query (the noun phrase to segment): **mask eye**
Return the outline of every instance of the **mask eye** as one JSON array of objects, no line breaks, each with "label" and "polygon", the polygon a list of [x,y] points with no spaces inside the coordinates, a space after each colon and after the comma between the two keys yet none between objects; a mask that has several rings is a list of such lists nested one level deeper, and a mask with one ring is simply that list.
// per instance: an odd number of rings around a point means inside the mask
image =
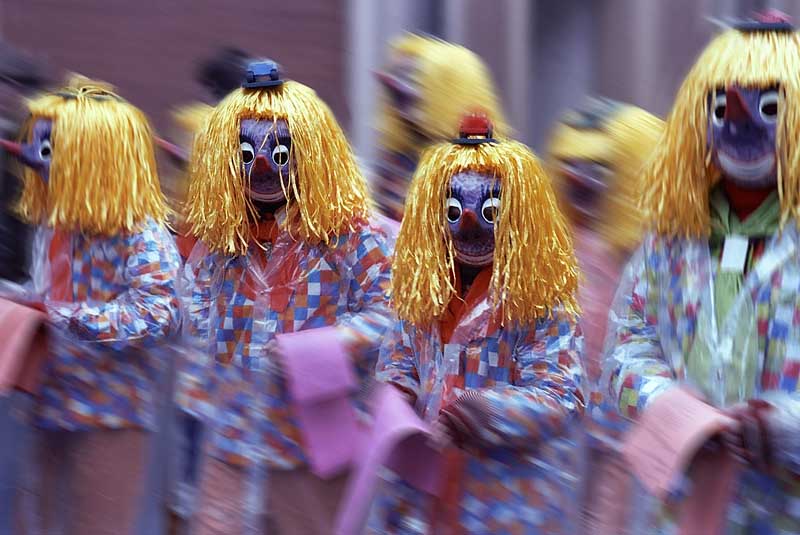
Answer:
[{"label": "mask eye", "polygon": [[41,141],[39,149],[39,156],[41,160],[45,161],[49,161],[52,156],[52,148],[51,143],[49,139],[45,139]]},{"label": "mask eye", "polygon": [[289,161],[289,148],[285,145],[279,144],[273,149],[272,154],[272,159],[275,164],[279,166],[285,166]]},{"label": "mask eye", "polygon": [[715,126],[719,127],[723,125],[726,111],[727,101],[727,96],[723,91],[716,93],[712,106],[712,120]]},{"label": "mask eye", "polygon": [[244,164],[248,164],[254,161],[255,157],[255,152],[253,147],[250,143],[246,141],[242,141],[240,147],[241,148],[242,160]]},{"label": "mask eye", "polygon": [[462,212],[462,206],[459,200],[453,197],[450,197],[447,202],[447,220],[451,223],[456,223],[461,218]]},{"label": "mask eye", "polygon": [[779,97],[778,92],[774,90],[762,92],[759,101],[759,109],[762,120],[768,123],[773,123],[777,122],[778,110],[778,103]]},{"label": "mask eye", "polygon": [[499,211],[500,203],[500,199],[495,197],[493,198],[489,198],[485,200],[482,206],[481,213],[484,220],[488,223],[493,224],[496,218]]}]

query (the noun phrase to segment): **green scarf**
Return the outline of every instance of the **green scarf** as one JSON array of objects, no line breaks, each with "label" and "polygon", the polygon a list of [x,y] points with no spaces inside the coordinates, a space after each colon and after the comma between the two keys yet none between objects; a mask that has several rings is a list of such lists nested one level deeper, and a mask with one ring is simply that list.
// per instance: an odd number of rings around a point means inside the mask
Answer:
[{"label": "green scarf", "polygon": [[[686,361],[686,373],[698,386],[708,388],[716,382],[711,375],[714,362],[712,350],[722,341],[710,338],[711,321],[716,321],[718,332],[722,335],[725,321],[741,290],[744,280],[744,273],[716,269],[713,287],[714,291],[715,319],[705,315],[698,317],[695,339]],[[780,207],[777,191],[771,193],[753,213],[742,223],[732,209],[721,183],[710,195],[711,235],[709,241],[710,254],[713,262],[719,263],[719,258],[726,236],[739,235],[748,238],[769,238],[779,229]],[[731,360],[723,369],[726,387],[724,397],[726,403],[749,398],[755,383],[758,367],[757,332],[754,306],[748,301],[742,309],[737,311],[736,327],[733,335]],[[752,250],[746,260],[746,270],[752,267]]]}]

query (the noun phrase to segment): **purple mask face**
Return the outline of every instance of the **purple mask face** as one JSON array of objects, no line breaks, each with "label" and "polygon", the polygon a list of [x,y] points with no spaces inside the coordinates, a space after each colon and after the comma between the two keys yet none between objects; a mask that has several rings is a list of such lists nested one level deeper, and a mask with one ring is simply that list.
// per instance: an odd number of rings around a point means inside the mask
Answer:
[{"label": "purple mask face", "polygon": [[414,79],[417,67],[415,59],[411,56],[403,55],[395,59],[388,67],[386,71],[377,73],[378,79],[387,92],[391,102],[400,117],[410,123],[414,124],[414,116],[419,98],[418,85]]},{"label": "purple mask face", "polygon": [[455,174],[450,180],[450,196],[447,201],[446,217],[456,253],[456,260],[461,264],[474,267],[482,267],[491,264],[493,260],[495,243],[494,236],[494,227],[500,205],[500,185],[497,180],[489,176],[470,171]]},{"label": "purple mask face", "polygon": [[741,187],[754,189],[768,187],[776,184],[776,131],[778,116],[779,94],[777,89],[758,89],[733,86],[724,91],[720,90],[712,96],[710,106],[710,125],[709,140],[712,144],[712,156],[715,163],[725,178]]},{"label": "purple mask face", "polygon": [[53,148],[51,143],[52,125],[52,121],[48,119],[38,119],[33,124],[31,131],[30,141],[19,145],[20,149],[18,157],[23,164],[35,170],[41,177],[46,184],[49,180],[49,174],[51,162],[53,154]]},{"label": "purple mask face", "polygon": [[289,170],[292,159],[291,146],[291,137],[286,123],[283,119],[276,122],[265,120],[243,119],[241,123],[240,136],[240,145],[242,157],[244,176],[249,178],[249,194],[251,199],[259,204],[272,205],[282,205],[286,201],[283,185],[288,187]]},{"label": "purple mask face", "polygon": [[573,210],[574,217],[579,220],[575,223],[590,225],[597,221],[600,202],[606,192],[612,171],[607,165],[592,160],[570,159],[559,162],[559,168],[565,179],[566,195]]}]

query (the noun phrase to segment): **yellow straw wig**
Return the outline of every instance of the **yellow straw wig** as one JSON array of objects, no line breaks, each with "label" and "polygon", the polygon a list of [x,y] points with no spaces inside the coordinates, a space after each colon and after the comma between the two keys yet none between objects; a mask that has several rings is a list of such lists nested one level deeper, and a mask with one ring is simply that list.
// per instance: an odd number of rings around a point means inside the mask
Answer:
[{"label": "yellow straw wig", "polygon": [[66,89],[57,93],[45,95],[29,102],[30,116],[23,135],[25,141],[30,141],[32,123],[44,118],[53,122],[51,138],[53,154],[50,164],[49,180],[46,185],[37,172],[27,167],[23,172],[24,187],[17,211],[32,224],[44,222],[51,226],[90,234],[111,235],[121,232],[133,231],[148,217],[161,222],[167,217],[168,209],[160,188],[154,152],[151,127],[142,112],[113,93],[109,85],[75,76]]},{"label": "yellow straw wig", "polygon": [[429,325],[443,314],[451,298],[456,297],[454,249],[445,217],[451,177],[460,172],[469,170],[492,176],[501,184],[500,207],[495,229],[495,250],[490,291],[501,321],[526,323],[547,315],[557,305],[563,305],[570,314],[579,311],[574,297],[578,279],[575,256],[566,223],[558,208],[550,181],[540,163],[527,147],[515,141],[505,140],[499,143],[467,146],[448,143],[437,144],[425,151],[411,185],[397,242],[392,277],[392,295],[400,318],[418,325]]},{"label": "yellow straw wig", "polygon": [[680,88],[673,108],[667,120],[665,131],[651,160],[644,170],[643,177],[645,189],[642,202],[648,219],[658,233],[669,236],[702,237],[709,233],[708,192],[720,175],[711,160],[711,152],[706,145],[709,125],[709,97],[715,90],[737,84],[748,87],[765,88],[778,85],[780,95],[776,145],[777,155],[778,187],[783,221],[798,214],[798,186],[800,182],[800,111],[800,39],[797,32],[745,32],[730,29],[715,38],[702,53]]},{"label": "yellow straw wig", "polygon": [[[591,160],[608,166],[613,174],[609,177],[608,188],[599,212],[599,229],[613,249],[623,255],[628,254],[641,240],[643,214],[637,204],[643,188],[642,168],[653,152],[664,128],[664,122],[646,111],[632,105],[616,105],[597,128],[580,128],[568,122],[560,122],[552,134],[549,149],[549,156],[553,169],[553,175],[558,190],[563,192],[564,184],[563,175],[558,170],[558,160]],[[569,214],[571,206],[564,206],[564,210]]]},{"label": "yellow straw wig", "polygon": [[368,200],[365,182],[356,164],[352,151],[331,111],[313,90],[297,82],[288,81],[280,86],[261,90],[237,89],[227,96],[212,112],[197,137],[192,156],[187,218],[193,233],[213,250],[231,254],[244,254],[251,239],[251,223],[255,215],[254,208],[246,192],[248,178],[244,173],[240,147],[240,123],[244,119],[286,120],[291,137],[290,170],[283,183],[287,200],[287,229],[301,239],[314,242],[327,242],[330,237],[351,230],[356,219],[368,216]]},{"label": "yellow straw wig", "polygon": [[[390,54],[394,58],[405,56],[412,58],[415,63],[414,77],[420,93],[419,100],[415,105],[418,109],[415,121],[425,136],[436,143],[452,136],[453,125],[457,125],[466,111],[481,109],[493,123],[495,135],[506,136],[510,134],[496,92],[491,73],[481,58],[467,48],[434,38],[407,33],[392,44]],[[423,148],[416,145],[417,141],[388,99],[384,97],[378,114],[378,127],[382,138],[381,145],[385,150],[405,154],[416,154]]]}]

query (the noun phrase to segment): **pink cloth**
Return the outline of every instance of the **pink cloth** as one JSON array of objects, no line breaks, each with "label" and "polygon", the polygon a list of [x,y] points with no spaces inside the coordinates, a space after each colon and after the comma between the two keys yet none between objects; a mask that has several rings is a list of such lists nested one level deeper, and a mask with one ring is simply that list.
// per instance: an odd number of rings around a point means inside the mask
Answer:
[{"label": "pink cloth", "polygon": [[321,478],[330,477],[346,469],[352,461],[355,453],[353,445],[360,442],[362,434],[350,396],[359,387],[350,362],[334,326],[276,336],[286,371],[292,406],[304,440],[305,450],[314,473]]},{"label": "pink cloth", "polygon": [[41,371],[47,354],[46,314],[40,310],[0,298],[0,339],[4,340],[0,346],[0,395],[8,395],[15,388],[34,394],[38,393],[42,375]]}]

